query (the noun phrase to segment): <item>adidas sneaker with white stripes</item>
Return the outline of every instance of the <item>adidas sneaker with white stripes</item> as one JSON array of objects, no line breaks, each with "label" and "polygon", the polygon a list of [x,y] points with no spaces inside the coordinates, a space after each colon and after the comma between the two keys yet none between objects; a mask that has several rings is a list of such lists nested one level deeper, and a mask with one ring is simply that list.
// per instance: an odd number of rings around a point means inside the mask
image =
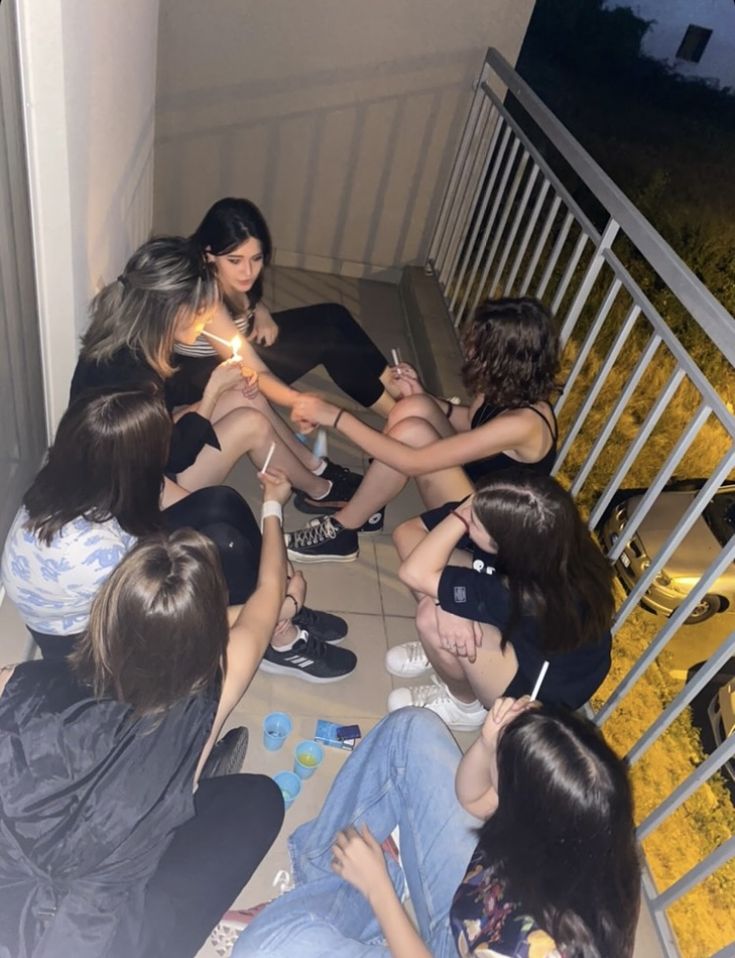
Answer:
[{"label": "adidas sneaker with white stripes", "polygon": [[335,647],[309,634],[306,630],[300,629],[298,636],[292,647],[285,651],[281,651],[269,645],[259,668],[264,672],[290,676],[314,683],[325,683],[337,681],[351,673],[356,668],[357,656],[348,649]]}]

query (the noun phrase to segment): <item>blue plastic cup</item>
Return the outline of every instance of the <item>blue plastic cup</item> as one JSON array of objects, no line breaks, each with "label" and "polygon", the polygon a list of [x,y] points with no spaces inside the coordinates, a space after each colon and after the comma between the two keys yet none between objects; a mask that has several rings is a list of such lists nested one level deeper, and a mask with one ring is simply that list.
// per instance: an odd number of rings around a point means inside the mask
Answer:
[{"label": "blue plastic cup", "polygon": [[280,712],[269,713],[264,720],[263,725],[263,737],[264,747],[271,752],[281,748],[292,729],[292,722],[290,718],[286,713]]},{"label": "blue plastic cup", "polygon": [[317,742],[310,740],[300,742],[295,751],[294,772],[302,779],[306,779],[311,777],[322,762],[324,755],[323,749]]},{"label": "blue plastic cup", "polygon": [[273,779],[279,787],[281,791],[286,809],[290,808],[301,789],[301,780],[297,775],[289,771],[281,771]]}]

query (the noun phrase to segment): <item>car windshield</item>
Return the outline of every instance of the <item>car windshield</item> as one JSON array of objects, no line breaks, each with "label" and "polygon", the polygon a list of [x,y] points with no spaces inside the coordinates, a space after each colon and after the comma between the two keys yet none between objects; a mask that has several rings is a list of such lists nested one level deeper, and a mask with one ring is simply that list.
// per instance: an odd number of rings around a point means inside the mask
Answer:
[{"label": "car windshield", "polygon": [[702,516],[715,537],[722,546],[726,545],[735,532],[735,490],[717,494],[705,508]]}]

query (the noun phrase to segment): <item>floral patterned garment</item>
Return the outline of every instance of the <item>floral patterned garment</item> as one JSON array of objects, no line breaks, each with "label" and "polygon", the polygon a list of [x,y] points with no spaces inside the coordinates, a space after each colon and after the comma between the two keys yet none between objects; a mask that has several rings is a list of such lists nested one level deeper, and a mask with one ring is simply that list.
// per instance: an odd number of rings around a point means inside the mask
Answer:
[{"label": "floral patterned garment", "polygon": [[455,894],[450,913],[450,919],[460,958],[562,958],[555,943],[548,933],[539,927],[532,917],[523,913],[521,906],[505,899],[503,885],[494,875],[491,867],[486,864],[483,853],[478,846],[471,860],[465,877]]}]

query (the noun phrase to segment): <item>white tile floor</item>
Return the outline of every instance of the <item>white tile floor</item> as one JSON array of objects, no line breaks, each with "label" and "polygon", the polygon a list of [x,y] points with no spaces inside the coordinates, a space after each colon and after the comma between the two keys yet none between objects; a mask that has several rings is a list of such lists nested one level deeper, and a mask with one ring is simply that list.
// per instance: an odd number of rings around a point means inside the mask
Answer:
[{"label": "white tile floor", "polygon": [[[399,522],[424,508],[412,484],[388,510],[384,535],[361,537],[360,557],[355,563],[302,565],[308,584],[308,606],[343,614],[351,627],[345,645],[356,652],[360,661],[355,672],[343,681],[329,685],[318,685],[258,673],[250,689],[232,715],[227,727],[246,724],[250,731],[250,743],[243,770],[271,774],[292,767],[294,746],[303,738],[312,738],[316,719],[322,717],[359,724],[365,734],[385,712],[386,700],[394,681],[386,672],[383,664],[386,648],[415,638],[412,597],[396,578],[397,560],[389,532]],[[397,346],[409,362],[413,354],[406,336],[396,288],[388,285],[282,268],[269,271],[265,298],[273,310],[323,301],[342,302],[364,323],[387,356]],[[327,748],[323,766],[303,786],[302,792],[286,815],[283,831],[248,885],[237,899],[237,907],[248,907],[274,896],[273,881],[279,870],[289,868],[286,846],[286,835],[317,812],[332,781],[347,753]],[[10,601],[4,601],[0,607],[1,663],[22,659],[27,649],[26,634]],[[267,752],[262,745],[262,718],[273,709],[288,711],[295,726],[281,752]],[[246,461],[236,468],[228,481],[255,505],[260,497],[252,468]],[[356,469],[364,469],[363,457],[342,438],[332,443],[328,452],[336,461]],[[660,952],[647,916],[641,922],[636,958],[658,958]],[[335,392],[323,371],[311,375],[306,382],[311,388]],[[306,518],[289,505],[286,510],[285,528],[299,528]],[[198,958],[213,958],[215,951],[207,943]],[[460,745],[467,747],[472,736],[459,735]]]}]

